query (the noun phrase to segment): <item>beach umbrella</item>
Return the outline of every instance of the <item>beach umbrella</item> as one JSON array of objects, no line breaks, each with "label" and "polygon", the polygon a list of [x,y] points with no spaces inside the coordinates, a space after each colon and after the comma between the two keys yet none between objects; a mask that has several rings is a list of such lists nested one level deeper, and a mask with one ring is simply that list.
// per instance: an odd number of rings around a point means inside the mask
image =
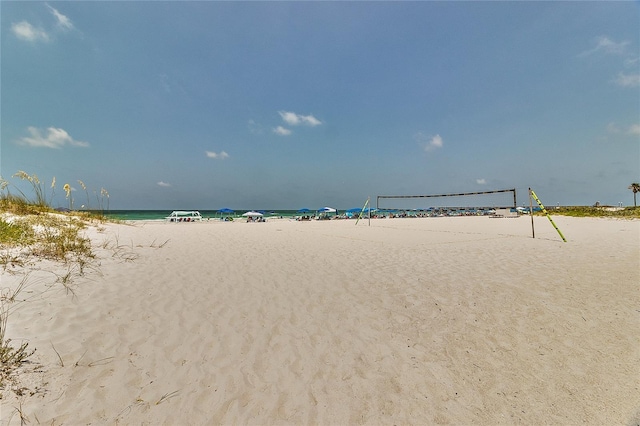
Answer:
[{"label": "beach umbrella", "polygon": [[263,214],[259,212],[253,211],[249,211],[245,213],[241,216],[248,217],[259,217],[263,216]]},{"label": "beach umbrella", "polygon": [[335,213],[336,211],[336,209],[329,207],[324,207],[320,209],[319,208],[318,212],[329,213]]},{"label": "beach umbrella", "polygon": [[296,212],[301,213],[308,213],[311,211],[307,208],[303,208],[301,209],[300,209]]}]

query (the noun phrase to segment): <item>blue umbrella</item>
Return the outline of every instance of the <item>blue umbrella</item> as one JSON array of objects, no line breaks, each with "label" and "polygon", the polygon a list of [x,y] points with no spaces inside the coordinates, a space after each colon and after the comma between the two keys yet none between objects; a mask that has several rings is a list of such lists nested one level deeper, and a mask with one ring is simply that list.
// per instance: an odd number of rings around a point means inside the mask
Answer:
[{"label": "blue umbrella", "polygon": [[311,211],[307,208],[303,208],[297,211],[299,213],[307,213]]},{"label": "blue umbrella", "polygon": [[324,207],[320,209],[318,209],[318,212],[336,212],[336,209],[329,207]]}]

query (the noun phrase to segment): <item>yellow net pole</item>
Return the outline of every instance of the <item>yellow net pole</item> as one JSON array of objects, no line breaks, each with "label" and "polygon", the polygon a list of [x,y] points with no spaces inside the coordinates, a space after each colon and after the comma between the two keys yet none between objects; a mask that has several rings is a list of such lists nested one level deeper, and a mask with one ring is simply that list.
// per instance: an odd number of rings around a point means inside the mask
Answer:
[{"label": "yellow net pole", "polygon": [[362,217],[362,215],[367,207],[370,201],[370,198],[368,198],[363,207],[359,215],[357,220],[356,221],[355,225],[357,225],[359,221]]},{"label": "yellow net pole", "polygon": [[[531,195],[540,207],[543,212],[547,217],[560,236],[565,243],[567,241],[566,240],[562,233],[556,225],[552,219],[550,215],[545,208],[533,190],[529,189]],[[533,214],[533,212],[530,213]]]}]

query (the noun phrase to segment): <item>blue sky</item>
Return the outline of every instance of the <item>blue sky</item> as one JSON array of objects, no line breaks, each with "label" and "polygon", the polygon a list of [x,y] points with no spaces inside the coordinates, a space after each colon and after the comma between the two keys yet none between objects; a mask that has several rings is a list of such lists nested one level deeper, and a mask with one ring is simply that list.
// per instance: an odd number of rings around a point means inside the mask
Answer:
[{"label": "blue sky", "polygon": [[640,179],[640,5],[636,2],[27,2],[1,2],[1,175],[19,186],[13,174],[22,169],[49,183],[55,175],[58,187],[54,204],[66,205],[61,185],[69,183],[77,200],[86,199],[78,179],[89,189],[91,205],[102,188],[108,190],[110,209],[318,208],[327,205],[348,209],[362,204],[368,196],[455,193],[517,188],[519,204],[528,203],[527,188],[531,186],[547,205],[633,204],[633,193],[626,187]]}]

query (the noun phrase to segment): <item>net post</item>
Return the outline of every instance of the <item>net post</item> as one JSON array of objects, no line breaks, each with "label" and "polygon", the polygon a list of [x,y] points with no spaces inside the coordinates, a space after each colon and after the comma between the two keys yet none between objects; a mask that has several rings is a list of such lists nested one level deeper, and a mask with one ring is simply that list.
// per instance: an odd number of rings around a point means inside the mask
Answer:
[{"label": "net post", "polygon": [[545,214],[564,242],[566,242],[566,240],[564,236],[560,230],[556,225],[550,215],[545,208],[533,190],[530,190],[531,196],[532,196]]},{"label": "net post", "polygon": [[533,202],[531,194],[532,191],[530,187],[529,189],[529,193],[530,209],[531,222],[532,232],[532,238],[536,239],[535,238],[535,231],[534,227],[533,210]]},{"label": "net post", "polygon": [[370,227],[370,213],[371,207],[369,204],[370,202],[370,198],[369,196],[358,216],[358,218],[356,221],[355,225],[357,225],[360,219],[361,219],[365,209],[367,208],[367,205],[369,205],[369,225]]}]

